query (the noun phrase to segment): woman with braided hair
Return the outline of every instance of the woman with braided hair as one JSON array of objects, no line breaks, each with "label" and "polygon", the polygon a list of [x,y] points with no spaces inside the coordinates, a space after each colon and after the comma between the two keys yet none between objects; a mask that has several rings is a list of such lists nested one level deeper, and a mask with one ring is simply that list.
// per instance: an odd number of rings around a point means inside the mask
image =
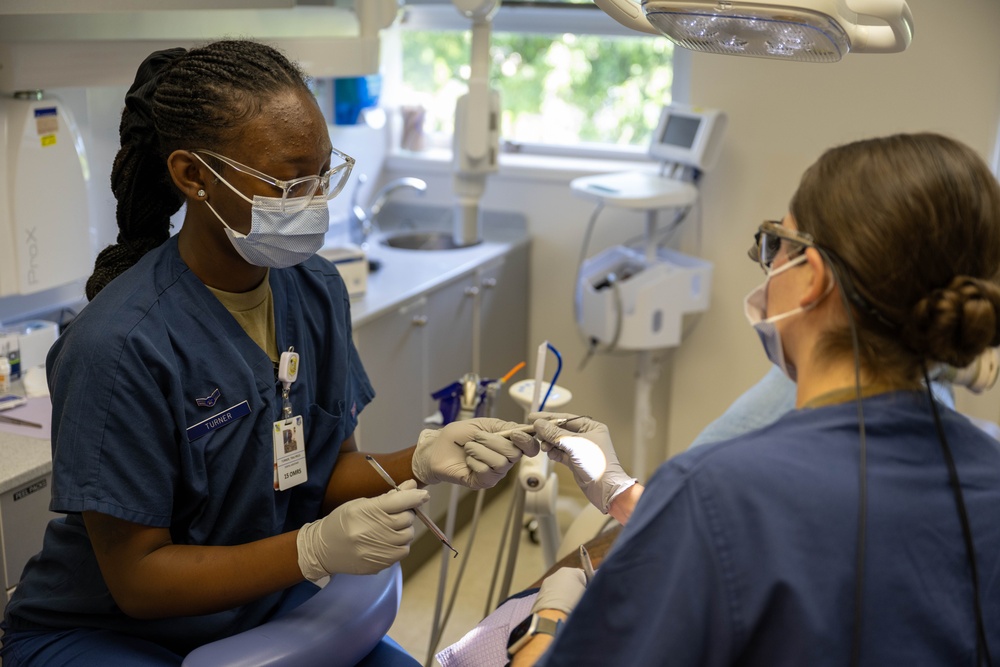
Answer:
[{"label": "woman with braided hair", "polygon": [[[29,562],[4,616],[2,657],[5,665],[177,665],[193,648],[262,624],[319,590],[312,582],[334,573],[374,573],[404,558],[414,535],[412,510],[428,500],[420,484],[447,482],[478,488],[495,485],[522,454],[509,441],[492,433],[514,425],[494,419],[471,420],[420,433],[416,446],[376,457],[402,488],[392,492],[357,450],[354,433],[360,411],[375,396],[352,342],[348,294],[336,267],[316,255],[329,224],[328,201],[342,190],[354,160],[332,147],[323,116],[299,69],[271,47],[252,41],[221,41],[198,48],[157,51],[143,62],[126,97],[112,177],[119,231],[117,243],[101,252],[86,290],[91,301],[55,345],[46,363],[53,400],[53,483],[51,509],[66,515],[49,523],[41,552]],[[362,664],[417,664],[386,638]],[[170,216],[186,205],[182,229],[170,236]]]},{"label": "woman with braided hair", "polygon": [[[936,364],[964,367],[989,346],[1000,346],[1000,187],[983,160],[965,145],[936,134],[908,134],[861,141],[828,150],[805,172],[785,219],[760,224],[750,254],[768,277],[746,297],[745,310],[771,361],[796,383],[796,408],[771,424],[729,440],[699,446],[664,463],[643,488],[619,467],[606,425],[581,418],[560,428],[539,419],[535,430],[549,456],[572,467],[577,481],[594,503],[626,524],[614,547],[589,584],[571,569],[544,582],[533,610],[539,618],[569,619],[556,637],[512,632],[513,665],[548,665],[795,666],[901,665],[989,667],[1000,653],[1000,443],[930,395],[929,375]],[[595,458],[607,463],[596,474]]]}]

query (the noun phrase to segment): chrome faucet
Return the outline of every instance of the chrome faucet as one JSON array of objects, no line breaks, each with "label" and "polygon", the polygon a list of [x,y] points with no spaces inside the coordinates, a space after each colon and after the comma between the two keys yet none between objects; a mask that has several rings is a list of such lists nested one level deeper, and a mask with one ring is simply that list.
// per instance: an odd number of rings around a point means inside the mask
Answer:
[{"label": "chrome faucet", "polygon": [[368,180],[366,174],[359,174],[358,183],[352,194],[351,209],[349,223],[349,232],[352,243],[365,244],[372,235],[379,232],[377,217],[394,192],[401,189],[411,189],[422,194],[427,191],[427,183],[421,179],[413,177],[404,177],[390,181],[377,191],[370,205],[367,209],[357,202],[358,192]]}]

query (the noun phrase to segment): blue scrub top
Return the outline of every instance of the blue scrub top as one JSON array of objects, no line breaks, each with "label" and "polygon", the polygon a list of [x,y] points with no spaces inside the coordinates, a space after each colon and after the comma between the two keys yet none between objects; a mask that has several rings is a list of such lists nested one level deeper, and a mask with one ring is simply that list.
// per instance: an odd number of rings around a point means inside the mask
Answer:
[{"label": "blue scrub top", "polygon": [[[734,665],[772,667],[849,665],[853,625],[858,489],[859,434],[856,403],[792,411],[770,426],[736,439],[695,448],[663,464],[653,476],[628,524],[543,661],[543,665],[657,665],[715,667]],[[861,665],[973,665],[976,646],[972,586],[959,519],[925,392],[899,392],[863,400],[868,452],[868,517]],[[961,481],[976,547],[985,626],[994,661],[1000,648],[1000,444],[953,410],[939,406]]]},{"label": "blue scrub top", "polygon": [[[53,403],[53,482],[51,510],[68,515],[49,523],[42,552],[29,563],[6,613],[10,629],[97,627],[150,639],[180,652],[260,624],[273,609],[279,593],[225,612],[197,617],[142,621],[125,616],[114,602],[99,571],[80,513],[91,510],[143,525],[168,528],[175,544],[238,545],[290,531],[318,518],[326,487],[343,441],[356,429],[358,414],[375,395],[352,342],[349,297],[336,267],[318,256],[290,269],[270,270],[278,350],[294,347],[300,356],[299,375],[291,390],[293,413],[304,417],[308,481],[287,491],[275,491],[272,425],[281,416],[281,387],[271,360],[179,257],[175,236],[142,258],[138,264],[109,284],[58,339],[47,360]],[[197,424],[217,425],[202,436]]]}]

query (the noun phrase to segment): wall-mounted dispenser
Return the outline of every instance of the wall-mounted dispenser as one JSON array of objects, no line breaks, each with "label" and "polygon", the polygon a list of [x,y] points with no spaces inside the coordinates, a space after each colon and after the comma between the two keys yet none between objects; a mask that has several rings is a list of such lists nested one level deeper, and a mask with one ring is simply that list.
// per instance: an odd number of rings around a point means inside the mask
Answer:
[{"label": "wall-mounted dispenser", "polygon": [[70,283],[89,276],[93,262],[87,189],[89,170],[82,140],[69,110],[59,100],[40,91],[30,91],[0,96],[0,297],[16,294],[31,294]]}]

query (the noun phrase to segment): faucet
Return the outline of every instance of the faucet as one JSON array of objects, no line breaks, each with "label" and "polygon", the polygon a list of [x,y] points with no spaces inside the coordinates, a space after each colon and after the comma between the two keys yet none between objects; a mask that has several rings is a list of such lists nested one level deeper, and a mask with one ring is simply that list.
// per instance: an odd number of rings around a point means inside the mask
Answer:
[{"label": "faucet", "polygon": [[357,202],[358,192],[368,179],[366,174],[359,174],[358,183],[352,194],[351,209],[349,223],[349,232],[352,242],[365,245],[371,235],[379,232],[377,220],[378,215],[395,191],[408,188],[422,194],[427,191],[427,183],[421,179],[413,177],[403,177],[388,182],[377,191],[370,205],[367,209]]}]

